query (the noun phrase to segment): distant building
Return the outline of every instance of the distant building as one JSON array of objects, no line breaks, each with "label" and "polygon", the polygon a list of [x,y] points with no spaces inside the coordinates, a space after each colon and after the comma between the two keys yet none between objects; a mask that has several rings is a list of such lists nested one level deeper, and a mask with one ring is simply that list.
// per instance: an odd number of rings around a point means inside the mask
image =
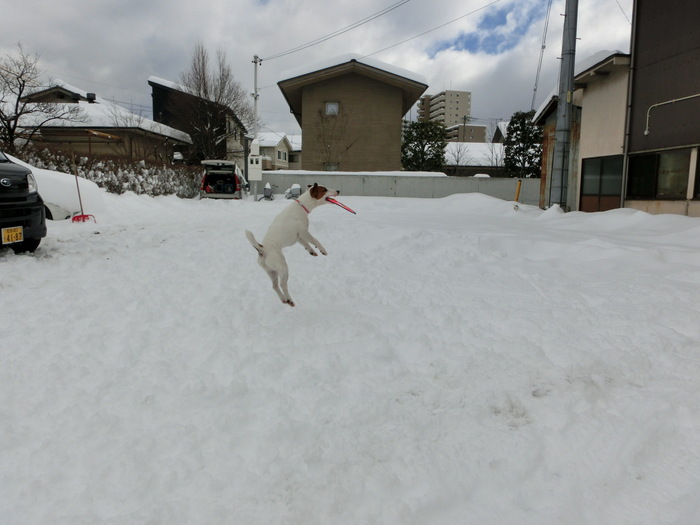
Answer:
[{"label": "distant building", "polygon": [[291,149],[289,159],[289,169],[301,169],[302,163],[302,135],[288,135],[287,137],[291,145]]},{"label": "distant building", "polygon": [[446,128],[446,138],[448,142],[467,142],[482,143],[486,142],[486,126],[480,125],[461,125],[461,124]]},{"label": "distant building", "polygon": [[496,124],[493,135],[490,142],[497,143],[503,143],[507,135],[507,131],[509,123],[509,121],[500,121]]},{"label": "distant building", "polygon": [[478,174],[493,177],[505,177],[504,158],[504,145],[499,143],[457,142],[448,142],[445,153],[445,165],[444,172],[449,175],[456,176],[474,176]]},{"label": "distant building", "polygon": [[353,55],[347,55],[325,63],[293,72],[278,84],[291,110],[301,127],[304,140],[302,169],[317,171],[393,171],[401,169],[401,145],[402,119],[427,88],[427,84],[420,76],[385,63]]},{"label": "distant building", "polygon": [[292,146],[287,136],[283,133],[265,132],[258,133],[259,154],[262,159],[262,166],[263,170],[280,170],[289,168],[290,157]]},{"label": "distant building", "polygon": [[424,95],[418,102],[418,121],[442,122],[447,131],[447,141],[452,142],[486,142],[486,126],[470,125],[471,115],[471,92],[449,90],[440,92],[436,95]]},{"label": "distant building", "polygon": [[418,120],[425,121],[435,121],[440,122],[447,128],[458,125],[466,125],[471,117],[471,92],[450,90],[441,92],[436,95],[426,95],[420,98],[418,109]]},{"label": "distant building", "polygon": [[127,159],[172,162],[174,150],[181,147],[187,147],[192,143],[189,134],[132,113],[119,105],[61,81],[56,81],[52,87],[29,94],[21,100],[26,103],[59,104],[74,104],[79,106],[84,118],[79,122],[56,120],[42,125],[39,133],[31,138],[34,143],[55,146],[81,154],[126,158]]},{"label": "distant building", "polygon": [[[242,170],[246,165],[247,149],[249,145],[246,127],[230,108],[190,93],[188,89],[180,84],[151,75],[147,80],[152,89],[153,117],[155,121],[187,132],[192,140],[192,145],[186,155],[190,162],[198,162],[206,158],[224,160],[234,160]],[[222,136],[226,140],[219,140]]]}]

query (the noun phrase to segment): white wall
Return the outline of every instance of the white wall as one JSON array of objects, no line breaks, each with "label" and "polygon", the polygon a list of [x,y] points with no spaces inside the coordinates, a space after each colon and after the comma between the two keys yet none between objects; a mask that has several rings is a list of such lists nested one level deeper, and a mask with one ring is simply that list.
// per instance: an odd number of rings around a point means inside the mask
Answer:
[{"label": "white wall", "polygon": [[[437,198],[460,193],[480,193],[509,201],[515,200],[517,179],[507,178],[487,178],[401,175],[398,171],[396,175],[372,175],[368,173],[320,172],[264,171],[261,189],[268,181],[273,187],[275,193],[282,193],[294,183],[300,184],[303,188],[315,182],[340,191],[342,195],[380,196],[426,198]],[[539,205],[539,197],[540,179],[522,179],[519,202],[524,204]]]}]

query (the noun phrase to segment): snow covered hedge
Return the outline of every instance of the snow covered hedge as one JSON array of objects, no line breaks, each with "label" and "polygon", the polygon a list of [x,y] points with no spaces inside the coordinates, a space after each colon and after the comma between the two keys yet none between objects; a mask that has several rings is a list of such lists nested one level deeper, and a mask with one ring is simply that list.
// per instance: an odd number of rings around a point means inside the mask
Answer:
[{"label": "snow covered hedge", "polygon": [[[181,198],[191,198],[197,195],[202,170],[198,167],[188,166],[172,166],[149,164],[143,161],[136,162],[114,159],[92,159],[84,156],[74,157],[78,175],[94,182],[112,193],[121,194],[127,191],[153,196],[168,195],[175,195]],[[26,151],[20,158],[35,167],[74,174],[73,161],[71,157],[45,149]]]}]

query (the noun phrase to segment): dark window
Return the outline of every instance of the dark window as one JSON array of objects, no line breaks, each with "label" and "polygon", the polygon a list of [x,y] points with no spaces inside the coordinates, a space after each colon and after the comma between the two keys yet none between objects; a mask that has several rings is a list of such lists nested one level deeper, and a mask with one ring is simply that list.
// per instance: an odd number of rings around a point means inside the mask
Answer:
[{"label": "dark window", "polygon": [[656,179],[658,155],[653,154],[649,155],[642,155],[630,157],[629,160],[627,198],[654,199],[656,192]]},{"label": "dark window", "polygon": [[611,156],[583,159],[582,168],[581,197],[580,210],[589,212],[596,211],[602,211],[619,207],[621,196],[623,164],[623,155],[618,155]]},{"label": "dark window", "polygon": [[623,159],[622,155],[583,159],[582,194],[591,195],[620,196],[621,190]]},{"label": "dark window", "polygon": [[681,150],[631,156],[629,161],[627,198],[643,199],[686,199],[690,167],[690,150]]},{"label": "dark window", "polygon": [[659,155],[659,174],[657,192],[657,198],[664,199],[685,199],[687,194],[690,166],[690,150],[681,150],[683,151],[664,152]]}]

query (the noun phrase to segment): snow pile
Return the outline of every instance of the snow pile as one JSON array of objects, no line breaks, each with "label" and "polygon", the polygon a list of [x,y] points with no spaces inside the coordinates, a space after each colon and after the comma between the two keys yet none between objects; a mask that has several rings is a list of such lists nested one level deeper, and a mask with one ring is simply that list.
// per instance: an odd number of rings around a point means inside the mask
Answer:
[{"label": "snow pile", "polygon": [[0,373],[0,515],[4,524],[336,524],[679,524],[697,523],[700,505],[700,220],[621,210],[596,214],[548,212],[475,194],[436,199],[342,198],[358,215],[327,205],[313,212],[310,226],[330,255],[312,258],[299,246],[286,249],[296,309],[279,303],[242,232],[247,227],[261,238],[274,215],[291,202],[278,198],[272,202],[193,200],[105,195],[105,210],[96,224],[51,223],[48,236],[32,257],[0,251],[0,295],[5,315]]}]

